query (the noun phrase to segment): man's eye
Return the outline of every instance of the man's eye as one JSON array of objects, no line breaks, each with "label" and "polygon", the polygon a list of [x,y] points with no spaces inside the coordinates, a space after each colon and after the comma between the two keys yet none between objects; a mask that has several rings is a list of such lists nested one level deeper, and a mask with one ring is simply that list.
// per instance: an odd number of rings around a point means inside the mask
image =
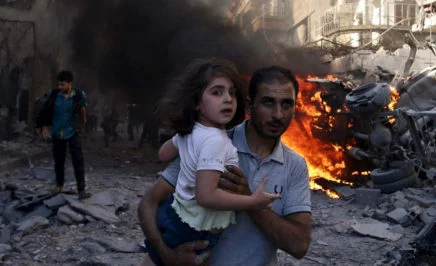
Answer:
[{"label": "man's eye", "polygon": [[282,108],[285,109],[291,109],[293,106],[293,104],[288,102],[284,102],[283,104],[282,102]]},{"label": "man's eye", "polygon": [[267,107],[271,107],[275,104],[271,101],[265,101],[261,103],[263,104],[263,105]]}]

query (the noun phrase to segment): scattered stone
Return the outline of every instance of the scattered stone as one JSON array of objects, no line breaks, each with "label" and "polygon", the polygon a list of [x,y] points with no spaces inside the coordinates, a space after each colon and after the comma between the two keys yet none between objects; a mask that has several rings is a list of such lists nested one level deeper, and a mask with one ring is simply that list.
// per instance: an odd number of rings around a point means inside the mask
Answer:
[{"label": "scattered stone", "polygon": [[354,225],[354,220],[346,220],[348,221],[343,221],[335,225],[334,224],[334,229],[339,233],[344,233],[348,231],[351,227],[353,223]]},{"label": "scattered stone", "polygon": [[102,238],[92,237],[88,237],[84,240],[91,242],[95,242],[101,245],[107,249],[113,252],[130,253],[135,253],[142,252],[142,248],[137,244],[130,241],[126,241],[121,239],[111,238]]},{"label": "scattered stone", "polygon": [[12,247],[10,245],[6,244],[0,243],[0,254],[3,254],[8,252],[12,250]]},{"label": "scattered stone", "polygon": [[340,195],[341,195],[343,199],[347,200],[353,198],[355,195],[355,189],[352,188],[348,186],[338,186],[331,189],[334,191]]},{"label": "scattered stone", "polygon": [[82,247],[86,250],[93,254],[99,254],[106,253],[106,249],[104,247],[97,243],[93,242],[84,242],[83,244],[82,242]]},{"label": "scattered stone", "polygon": [[372,218],[379,220],[386,220],[386,213],[385,211],[380,209],[376,209],[373,213]]},{"label": "scattered stone", "polygon": [[422,212],[422,208],[418,205],[414,205],[413,207],[409,209],[408,215],[411,220],[415,220]]},{"label": "scattered stone", "polygon": [[317,244],[321,245],[328,246],[328,243],[325,242],[320,240],[315,241],[317,242]]},{"label": "scattered stone", "polygon": [[12,231],[11,225],[10,225],[2,228],[0,232],[0,243],[5,243],[3,244],[9,243],[11,239]]}]

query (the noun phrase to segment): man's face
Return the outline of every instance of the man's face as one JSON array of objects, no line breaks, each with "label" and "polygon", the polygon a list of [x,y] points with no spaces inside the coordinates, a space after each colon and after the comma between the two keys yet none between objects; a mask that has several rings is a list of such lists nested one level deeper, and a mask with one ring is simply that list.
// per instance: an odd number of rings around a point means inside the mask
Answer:
[{"label": "man's face", "polygon": [[58,81],[58,89],[63,93],[69,93],[70,89],[71,91],[72,86],[72,82],[60,81]]},{"label": "man's face", "polygon": [[295,90],[294,85],[290,81],[281,85],[279,82],[274,81],[270,84],[262,83],[259,85],[255,99],[250,102],[249,106],[251,113],[251,123],[260,136],[268,138],[279,138],[288,127],[290,124],[294,115],[296,98],[295,100]]}]

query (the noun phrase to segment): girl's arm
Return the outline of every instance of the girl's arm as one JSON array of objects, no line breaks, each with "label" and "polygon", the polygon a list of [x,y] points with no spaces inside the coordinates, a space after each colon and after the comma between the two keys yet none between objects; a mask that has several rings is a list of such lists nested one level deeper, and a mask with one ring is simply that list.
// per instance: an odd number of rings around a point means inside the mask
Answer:
[{"label": "girl's arm", "polygon": [[256,210],[268,208],[270,207],[273,200],[277,199],[279,195],[262,192],[266,183],[266,179],[265,178],[253,194],[249,195],[241,195],[228,192],[218,188],[218,182],[221,175],[221,172],[214,170],[201,170],[197,172],[196,179],[196,199],[199,204],[204,207],[219,210],[235,211],[244,210]]},{"label": "girl's arm", "polygon": [[169,161],[173,159],[178,156],[178,150],[174,144],[173,145],[172,139],[169,139],[163,144],[159,150],[158,155],[159,160],[162,161]]}]

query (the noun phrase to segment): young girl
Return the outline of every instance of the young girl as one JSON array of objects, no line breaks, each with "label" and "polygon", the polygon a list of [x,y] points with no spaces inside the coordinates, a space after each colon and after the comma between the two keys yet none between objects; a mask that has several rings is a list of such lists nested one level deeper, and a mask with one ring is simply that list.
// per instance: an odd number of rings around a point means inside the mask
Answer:
[{"label": "young girl", "polygon": [[[244,95],[238,71],[232,63],[226,60],[214,59],[205,60],[201,59],[192,62],[181,76],[172,83],[170,89],[158,105],[157,112],[161,121],[165,127],[173,129],[177,133],[174,137],[163,144],[159,151],[159,159],[166,162],[180,155],[180,171],[174,194],[170,196],[167,202],[160,207],[157,213],[157,224],[162,233],[164,241],[168,246],[173,248],[183,243],[198,240],[209,240],[209,246],[204,250],[213,248],[217,243],[221,231],[236,221],[234,211],[261,209],[268,208],[278,196],[263,192],[266,180],[263,181],[252,195],[240,195],[224,191],[217,186],[221,174],[227,165],[238,166],[238,157],[237,152],[225,130],[238,124],[243,121],[245,115],[244,108]],[[153,247],[146,242],[149,255],[156,265],[165,265]]]}]

